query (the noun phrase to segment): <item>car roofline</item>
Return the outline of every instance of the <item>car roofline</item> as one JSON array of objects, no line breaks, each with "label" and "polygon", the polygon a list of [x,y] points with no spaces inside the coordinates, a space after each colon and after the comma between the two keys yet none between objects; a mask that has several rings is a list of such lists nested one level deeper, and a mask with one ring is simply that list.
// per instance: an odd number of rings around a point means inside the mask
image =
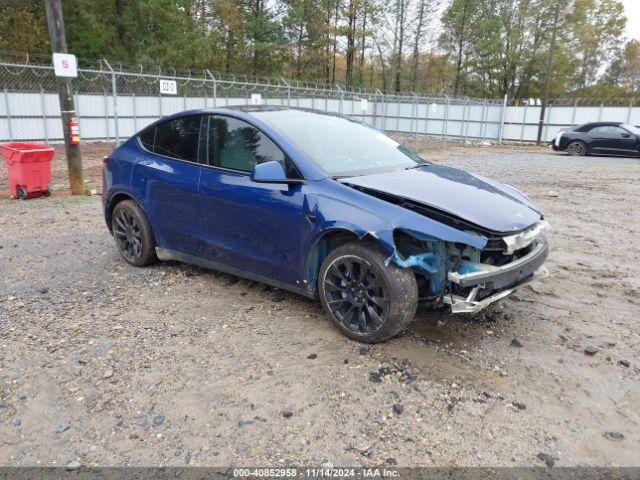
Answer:
[{"label": "car roofline", "polygon": [[572,131],[578,131],[578,132],[582,131],[587,128],[590,129],[603,126],[619,126],[625,123],[626,122],[587,122],[589,123],[582,124],[575,127]]},{"label": "car roofline", "polygon": [[356,121],[349,116],[335,112],[326,112],[304,107],[299,107],[262,105],[258,106],[254,105],[231,105],[227,106],[203,108],[186,110],[163,116],[157,119],[154,123],[163,120],[169,120],[186,116],[206,114],[230,114],[239,118],[258,118],[253,115],[255,113],[275,111],[292,111],[312,113],[317,115],[326,116],[338,117]]},{"label": "car roofline", "polygon": [[[223,107],[186,110],[161,117],[130,138],[135,138],[143,131],[162,122],[195,115],[212,115],[219,114],[229,116],[246,122],[256,127],[262,131],[283,150],[301,172],[304,178],[308,181],[320,181],[329,176],[324,172],[287,138],[257,116],[251,115],[251,112],[260,111],[283,111],[287,110],[298,111],[302,109],[284,107],[276,108],[270,108],[270,106],[262,106],[265,108],[253,109],[250,110],[249,106],[227,106]],[[319,114],[324,114],[324,112],[316,112],[308,109],[308,111]]]}]

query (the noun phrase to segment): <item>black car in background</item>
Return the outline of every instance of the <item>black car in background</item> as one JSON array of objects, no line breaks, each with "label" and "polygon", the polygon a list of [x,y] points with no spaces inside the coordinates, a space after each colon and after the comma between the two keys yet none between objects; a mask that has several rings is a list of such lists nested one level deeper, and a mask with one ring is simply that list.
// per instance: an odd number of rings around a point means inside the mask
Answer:
[{"label": "black car in background", "polygon": [[571,155],[582,156],[591,154],[625,156],[640,156],[640,128],[620,122],[595,122],[584,124],[568,131],[562,131],[557,134],[551,145],[554,151],[565,151]]}]

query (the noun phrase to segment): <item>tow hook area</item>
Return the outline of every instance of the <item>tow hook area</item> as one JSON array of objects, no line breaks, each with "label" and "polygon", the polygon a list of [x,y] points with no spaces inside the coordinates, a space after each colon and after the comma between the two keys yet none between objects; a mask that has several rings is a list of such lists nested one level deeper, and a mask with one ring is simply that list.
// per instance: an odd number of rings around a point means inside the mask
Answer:
[{"label": "tow hook area", "polygon": [[534,273],[527,278],[512,286],[496,293],[479,301],[475,300],[484,285],[477,285],[470,290],[469,294],[465,297],[453,294],[446,294],[443,298],[444,303],[450,305],[452,313],[476,313],[492,303],[508,296],[520,287],[540,278],[544,278],[548,276],[548,272],[545,267],[541,267]]},{"label": "tow hook area", "polygon": [[499,290],[517,284],[530,276],[543,265],[548,255],[548,243],[544,240],[535,244],[530,252],[524,256],[516,260],[501,266],[470,262],[463,262],[458,271],[450,271],[447,276],[448,280],[458,285],[462,288],[473,287],[484,284],[494,290]]},{"label": "tow hook area", "polygon": [[[528,254],[512,262],[499,266],[489,265],[480,263],[464,262],[457,271],[448,273],[448,280],[455,284],[461,289],[470,289],[466,297],[459,295],[450,294],[443,297],[444,302],[451,305],[452,313],[475,313],[492,303],[509,295],[519,287],[539,277],[548,275],[546,270],[542,266],[548,255],[548,243],[543,239],[539,239]],[[491,295],[478,301],[476,299],[480,292]]]},{"label": "tow hook area", "polygon": [[515,288],[504,290],[480,301],[474,301],[480,289],[480,285],[472,288],[469,294],[466,298],[458,295],[445,295],[443,298],[444,303],[451,305],[451,313],[476,313],[486,307],[490,304],[511,294],[515,289]]}]

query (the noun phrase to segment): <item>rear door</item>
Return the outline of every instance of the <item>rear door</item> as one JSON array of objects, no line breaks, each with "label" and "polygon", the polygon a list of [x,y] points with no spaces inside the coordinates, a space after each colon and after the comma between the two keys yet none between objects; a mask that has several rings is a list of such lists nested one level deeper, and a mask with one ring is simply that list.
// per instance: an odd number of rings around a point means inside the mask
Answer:
[{"label": "rear door", "polygon": [[205,256],[209,259],[241,270],[287,283],[300,286],[306,259],[302,255],[302,238],[314,228],[314,224],[305,215],[304,207],[307,185],[264,184],[251,181],[250,174],[256,163],[275,160],[282,163],[289,178],[301,179],[301,175],[282,150],[265,134],[253,126],[236,118],[213,114],[209,118],[207,167],[203,167],[200,183],[202,206],[201,220],[206,238]]},{"label": "rear door", "polygon": [[149,218],[158,246],[190,254],[197,254],[200,245],[198,233],[200,215],[199,202],[199,180],[202,167],[198,162],[200,146],[200,131],[202,114],[177,118],[159,124],[149,131],[145,131],[140,137],[141,146],[148,152],[136,165],[132,178],[132,186],[143,201],[143,206]]}]

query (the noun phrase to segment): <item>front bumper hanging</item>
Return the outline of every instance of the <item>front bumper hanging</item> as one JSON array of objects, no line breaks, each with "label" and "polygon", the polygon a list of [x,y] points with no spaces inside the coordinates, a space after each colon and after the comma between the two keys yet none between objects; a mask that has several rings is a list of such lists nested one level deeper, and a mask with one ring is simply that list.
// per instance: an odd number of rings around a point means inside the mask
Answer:
[{"label": "front bumper hanging", "polygon": [[[444,303],[451,305],[451,313],[475,313],[492,303],[509,295],[518,288],[536,278],[536,272],[540,269],[537,276],[546,275],[546,270],[540,268],[546,260],[549,250],[547,240],[542,240],[537,243],[527,255],[506,265],[499,266],[477,263],[466,263],[467,270],[473,270],[468,273],[448,272],[448,280],[458,285],[462,288],[471,288],[470,293],[465,297],[458,295],[448,294],[443,297]],[[493,295],[478,301],[476,299],[481,289],[495,291]]]}]

